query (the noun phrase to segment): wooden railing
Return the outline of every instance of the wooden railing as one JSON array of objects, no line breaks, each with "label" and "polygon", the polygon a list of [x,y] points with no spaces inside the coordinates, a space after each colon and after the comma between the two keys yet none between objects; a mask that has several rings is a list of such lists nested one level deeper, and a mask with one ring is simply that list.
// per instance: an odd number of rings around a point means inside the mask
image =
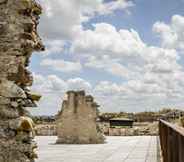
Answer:
[{"label": "wooden railing", "polygon": [[184,162],[184,128],[182,128],[173,124],[167,122],[162,120],[160,120],[159,125],[159,130],[160,140],[162,155],[163,162]]}]

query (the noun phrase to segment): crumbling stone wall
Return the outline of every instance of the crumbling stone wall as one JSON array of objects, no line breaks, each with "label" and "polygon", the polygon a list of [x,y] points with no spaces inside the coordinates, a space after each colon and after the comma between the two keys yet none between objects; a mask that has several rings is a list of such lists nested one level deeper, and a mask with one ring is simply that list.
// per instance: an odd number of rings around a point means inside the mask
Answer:
[{"label": "crumbling stone wall", "polygon": [[29,59],[33,51],[39,51],[44,50],[44,46],[43,46],[39,37],[37,33],[37,28],[39,17],[42,11],[40,5],[34,0],[0,0],[0,162],[33,162],[37,156],[35,152],[36,145],[33,140],[34,136],[34,124],[32,120],[28,117],[30,114],[24,107],[36,107],[35,101],[38,101],[40,97],[31,93],[27,87],[32,85],[33,79],[32,75],[27,69],[29,63]]},{"label": "crumbling stone wall", "polygon": [[92,96],[86,96],[84,91],[70,91],[68,92],[67,93],[67,100],[64,100],[62,105],[62,109],[60,113],[58,114],[57,119],[57,132],[58,136],[57,143],[76,144],[104,143],[104,137],[101,133],[96,121],[98,114],[97,104],[94,100]]}]

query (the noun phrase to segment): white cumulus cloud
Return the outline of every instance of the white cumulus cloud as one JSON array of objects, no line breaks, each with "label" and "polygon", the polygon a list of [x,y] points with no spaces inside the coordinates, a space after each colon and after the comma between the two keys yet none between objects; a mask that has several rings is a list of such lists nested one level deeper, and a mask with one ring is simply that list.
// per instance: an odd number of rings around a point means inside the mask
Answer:
[{"label": "white cumulus cloud", "polygon": [[155,23],[153,27],[153,31],[160,35],[162,46],[166,48],[172,48],[184,50],[184,17],[180,15],[175,15],[173,16],[172,16],[170,24],[166,24],[165,22],[161,22],[159,21]]},{"label": "white cumulus cloud", "polygon": [[71,39],[73,33],[73,29],[84,21],[86,21],[97,14],[109,14],[114,12],[115,10],[120,9],[127,11],[128,9],[129,8],[133,6],[133,2],[132,2],[128,0],[120,0],[109,2],[104,3],[104,0],[51,0],[38,0],[42,5],[44,11],[41,19],[40,28],[40,32],[44,38],[49,39]]},{"label": "white cumulus cloud", "polygon": [[49,58],[42,60],[43,61],[39,64],[42,66],[45,66],[51,68],[53,70],[59,71],[65,73],[71,72],[69,73],[76,72],[80,72],[82,68],[82,64],[81,66],[80,62],[77,62],[65,61],[61,59],[55,60],[57,59],[50,59]]}]

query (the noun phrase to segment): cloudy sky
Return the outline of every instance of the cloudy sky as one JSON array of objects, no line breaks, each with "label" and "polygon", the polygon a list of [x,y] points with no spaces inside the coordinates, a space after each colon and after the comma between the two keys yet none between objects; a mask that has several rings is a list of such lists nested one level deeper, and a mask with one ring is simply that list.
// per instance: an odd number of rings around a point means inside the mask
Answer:
[{"label": "cloudy sky", "polygon": [[68,90],[79,90],[84,89],[88,93],[93,94],[98,102],[101,106],[100,111],[126,111],[133,112],[149,110],[157,110],[163,107],[171,107],[184,108],[184,14],[184,0],[100,0],[37,0],[42,4],[44,13],[41,17],[39,29],[40,34],[46,47],[46,51],[42,53],[34,53],[31,62],[30,70],[33,72],[35,82],[32,89],[43,96],[38,108],[33,111],[33,114],[48,114],[46,115],[56,114],[60,108],[64,94]]}]

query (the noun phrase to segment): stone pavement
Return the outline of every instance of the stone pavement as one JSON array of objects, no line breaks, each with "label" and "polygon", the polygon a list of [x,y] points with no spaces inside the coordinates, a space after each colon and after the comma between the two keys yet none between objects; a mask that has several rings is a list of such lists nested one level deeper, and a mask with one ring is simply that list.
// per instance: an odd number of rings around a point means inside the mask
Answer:
[{"label": "stone pavement", "polygon": [[42,137],[37,137],[36,139],[38,143],[39,147],[38,152],[39,159],[35,161],[38,162],[157,162],[157,137],[151,136],[137,136],[139,137],[133,136],[132,137],[124,136],[125,137],[115,136],[107,137],[106,142],[105,144],[99,144],[93,145],[95,144],[85,145],[55,145],[56,137],[54,136],[44,136]]}]

